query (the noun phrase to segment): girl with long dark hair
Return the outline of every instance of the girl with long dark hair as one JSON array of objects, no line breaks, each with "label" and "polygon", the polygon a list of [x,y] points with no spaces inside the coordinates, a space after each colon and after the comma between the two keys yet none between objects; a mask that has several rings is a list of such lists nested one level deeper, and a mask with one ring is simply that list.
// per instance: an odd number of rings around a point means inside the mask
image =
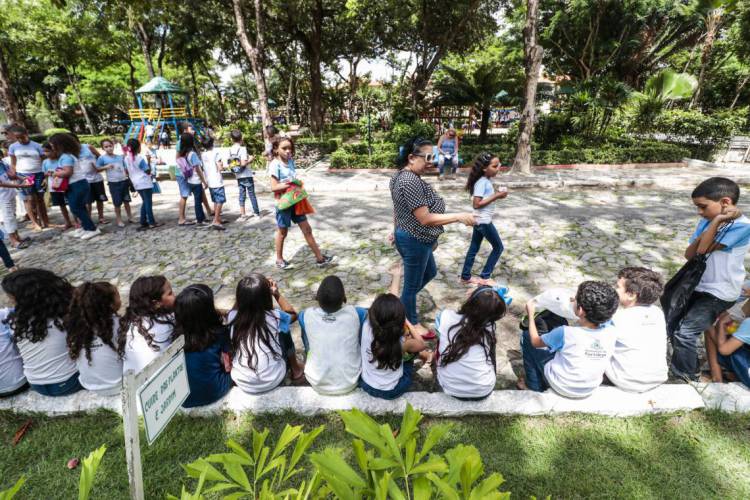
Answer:
[{"label": "girl with long dark hair", "polygon": [[[196,221],[199,226],[205,223],[206,217],[202,205],[202,198],[204,194],[203,188],[208,186],[202,168],[202,163],[198,153],[195,138],[192,134],[188,133],[181,134],[179,148],[177,152],[177,164],[180,171],[187,184],[189,192],[194,198]],[[179,226],[187,223],[183,220],[178,222]]]},{"label": "girl with long dark hair", "polygon": [[153,182],[150,167],[145,158],[140,154],[141,150],[141,145],[138,139],[133,138],[128,140],[126,147],[126,151],[124,162],[131,182],[141,198],[140,226],[137,230],[144,230],[154,228],[161,224],[156,223],[153,212],[152,195],[153,197]]},{"label": "girl with long dark hair", "polygon": [[445,393],[461,399],[483,399],[491,393],[496,384],[496,328],[495,323],[505,315],[507,310],[503,290],[485,286],[475,289],[458,311],[442,310],[436,318],[436,327],[439,337],[437,371],[437,380]]},{"label": "girl with long dark hair", "polygon": [[215,307],[213,290],[204,284],[194,284],[185,288],[177,295],[175,303],[175,336],[183,335],[185,342],[184,350],[190,394],[182,407],[193,407],[211,404],[223,397],[230,390],[232,383],[229,371],[231,367],[229,354],[230,348],[229,328],[224,325],[222,316]]},{"label": "girl with long dark hair", "polygon": [[[472,198],[476,224],[473,228],[471,243],[467,252],[460,279],[463,284],[493,285],[490,279],[492,272],[504,249],[501,239],[492,221],[495,200],[506,198],[508,194],[507,189],[496,190],[490,180],[498,174],[499,160],[495,155],[488,153],[482,153],[474,161],[467,183],[466,188]],[[492,245],[492,250],[482,271],[479,278],[471,277],[471,270],[483,239],[487,240]]]},{"label": "girl with long dark hair", "polygon": [[[287,372],[287,368],[291,368],[293,380],[301,379],[304,374],[304,365],[298,361],[290,331],[290,326],[297,318],[297,313],[291,304],[282,296],[275,283],[258,273],[254,273],[241,279],[237,286],[235,305],[228,318],[231,329],[232,351],[234,356],[231,374],[235,384],[247,393],[263,393],[271,390],[282,384]],[[274,309],[274,298],[279,307]]]},{"label": "girl with long dark hair", "polygon": [[120,393],[122,378],[122,359],[117,350],[119,330],[119,321],[118,312],[121,305],[120,295],[116,287],[106,282],[85,282],[74,290],[70,309],[64,321],[67,333],[67,345],[71,359],[76,362],[80,374],[79,381],[84,388],[105,395],[114,395]]}]

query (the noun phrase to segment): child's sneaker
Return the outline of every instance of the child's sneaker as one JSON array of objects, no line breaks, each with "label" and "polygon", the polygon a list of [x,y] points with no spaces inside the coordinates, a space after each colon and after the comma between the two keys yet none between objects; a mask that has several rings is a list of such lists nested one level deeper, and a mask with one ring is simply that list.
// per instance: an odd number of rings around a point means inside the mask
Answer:
[{"label": "child's sneaker", "polygon": [[102,234],[100,230],[97,228],[96,230],[92,231],[83,231],[83,233],[80,237],[81,240],[88,240],[93,238]]},{"label": "child's sneaker", "polygon": [[321,268],[334,264],[338,257],[334,256],[329,256],[323,255],[323,260],[319,261],[316,262],[316,265]]},{"label": "child's sneaker", "polygon": [[211,224],[210,227],[211,229],[216,230],[223,231],[227,229],[221,224]]},{"label": "child's sneaker", "polygon": [[293,268],[293,265],[288,262],[289,261],[283,260],[281,261],[276,261],[276,267],[281,270],[289,270]]},{"label": "child's sneaker", "polygon": [[66,233],[63,233],[73,237],[79,238],[83,235],[81,234],[85,231],[81,228],[78,228]]}]

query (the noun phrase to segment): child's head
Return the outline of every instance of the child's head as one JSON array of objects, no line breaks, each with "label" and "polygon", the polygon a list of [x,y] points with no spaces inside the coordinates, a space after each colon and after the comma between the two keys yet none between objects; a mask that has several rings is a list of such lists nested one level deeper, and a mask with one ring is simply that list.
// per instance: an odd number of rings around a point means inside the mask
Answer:
[{"label": "child's head", "polygon": [[462,318],[460,322],[451,328],[457,330],[449,347],[441,356],[440,361],[441,366],[460,360],[473,345],[481,345],[485,351],[486,359],[494,364],[496,340],[495,335],[495,322],[505,316],[507,309],[505,300],[495,288],[488,286],[481,286],[474,290],[458,311]]},{"label": "child's head", "polygon": [[329,314],[334,313],[341,309],[343,305],[347,302],[344,286],[341,280],[337,276],[331,275],[323,279],[319,286],[316,296],[316,300],[323,311]]},{"label": "child's head", "polygon": [[269,328],[267,315],[273,308],[273,299],[270,281],[260,273],[253,273],[241,279],[237,286],[235,305],[236,315],[232,322],[233,331],[232,336],[232,346],[233,352],[243,354],[251,370],[256,370],[261,343],[268,351],[273,353],[274,359],[279,359],[283,353],[277,335]]},{"label": "child's head", "polygon": [[231,139],[233,143],[239,143],[242,141],[243,135],[242,137],[242,133],[239,129],[235,129],[231,131],[230,136]]},{"label": "child's head", "polygon": [[112,316],[117,313],[121,305],[120,295],[116,287],[107,282],[85,282],[74,290],[69,312],[65,320],[65,324],[67,335],[67,343],[70,356],[73,360],[78,359],[83,349],[86,359],[91,363],[91,346],[97,337],[106,345],[117,351],[117,348],[114,343],[113,320]]},{"label": "child's head", "polygon": [[81,146],[77,139],[72,134],[66,133],[56,133],[48,138],[48,142],[52,147],[55,153],[58,157],[64,154],[70,154],[76,157],[80,155]]},{"label": "child's head", "polygon": [[53,160],[59,158],[59,157],[55,150],[49,142],[44,142],[41,147],[44,153],[44,155],[47,159],[51,159]]},{"label": "child's head", "polygon": [[643,267],[626,267],[619,271],[616,290],[618,294],[621,307],[630,307],[636,305],[650,305],[655,303],[660,297],[662,293],[664,285],[663,280],[660,274]]},{"label": "child's head", "polygon": [[194,135],[195,131],[191,123],[186,121],[183,121],[178,124],[178,130],[181,135],[183,134],[187,134]]},{"label": "child's head", "polygon": [[575,298],[575,310],[578,318],[598,326],[609,321],[617,310],[619,299],[617,292],[613,287],[604,282],[592,281],[584,281],[579,286]]},{"label": "child's head", "polygon": [[7,128],[7,133],[11,134],[19,143],[25,144],[29,142],[29,137],[28,132],[26,128],[20,125],[15,124]]},{"label": "child's head", "polygon": [[500,163],[497,156],[487,152],[484,152],[476,157],[472,165],[472,169],[468,177],[466,188],[469,193],[473,195],[474,186],[481,177],[493,177],[497,174]]},{"label": "child's head", "polygon": [[373,338],[370,348],[371,357],[370,362],[376,362],[378,369],[389,369],[394,370],[398,369],[402,362],[402,355],[401,338],[404,334],[405,323],[406,319],[404,306],[398,297],[389,293],[385,293],[378,296],[372,304],[368,313],[368,318],[372,328]]},{"label": "child's head", "polygon": [[108,139],[103,139],[101,142],[101,146],[106,153],[108,155],[112,155],[114,152],[114,143],[112,139],[106,138]]},{"label": "child's head", "polygon": [[135,138],[132,138],[127,141],[126,146],[127,149],[130,154],[135,155],[139,154],[141,150],[141,144],[139,140]]},{"label": "child's head", "polygon": [[202,148],[208,151],[212,150],[214,146],[214,140],[212,137],[206,136],[201,141]]},{"label": "child's head", "polygon": [[421,173],[433,160],[433,146],[432,141],[419,137],[415,137],[408,140],[400,146],[396,164],[400,170],[408,166],[414,171]]},{"label": "child's head", "polygon": [[44,340],[47,334],[48,321],[52,320],[59,329],[64,330],[63,320],[68,311],[73,293],[73,288],[67,280],[48,270],[31,268],[26,268],[14,272],[4,277],[1,284],[3,290],[8,296],[14,307],[8,318],[8,322],[13,332],[16,340],[26,339],[34,343]]},{"label": "child's head", "polygon": [[214,294],[210,287],[203,284],[195,284],[185,288],[176,297],[174,310],[175,314],[175,336],[183,335],[185,340],[185,352],[196,352],[205,350],[214,342],[216,333],[223,326],[222,318],[216,309],[214,302]]},{"label": "child's head", "polygon": [[700,183],[693,191],[691,196],[694,204],[698,209],[699,215],[705,219],[710,220],[719,215],[728,207],[733,207],[738,203],[740,194],[740,189],[736,182],[729,179],[721,177],[712,177]]},{"label": "child's head", "polygon": [[277,136],[279,132],[277,128],[273,125],[267,125],[265,128],[266,134],[268,137],[272,137]]},{"label": "child's head", "polygon": [[149,330],[157,323],[167,324],[172,322],[166,316],[174,310],[175,296],[170,283],[164,276],[157,276],[143,276],[136,279],[131,285],[128,305],[120,322],[120,334],[118,338],[118,353],[124,353],[127,336],[127,332],[131,325],[135,325],[138,332],[155,352],[159,348],[154,344],[153,335]]},{"label": "child's head", "polygon": [[195,139],[193,134],[187,133],[183,133],[180,137],[180,147],[178,152],[179,156],[185,157],[192,151],[196,151]]},{"label": "child's head", "polygon": [[276,137],[272,142],[272,152],[273,156],[283,161],[287,161],[293,157],[295,153],[294,143],[291,138],[283,137]]}]

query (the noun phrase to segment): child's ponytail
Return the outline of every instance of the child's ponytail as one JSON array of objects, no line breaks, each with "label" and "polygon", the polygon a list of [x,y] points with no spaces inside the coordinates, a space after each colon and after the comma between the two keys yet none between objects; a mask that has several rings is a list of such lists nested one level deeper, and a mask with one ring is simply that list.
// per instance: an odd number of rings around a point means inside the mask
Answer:
[{"label": "child's ponytail", "polygon": [[484,172],[491,162],[496,156],[488,152],[483,152],[475,158],[467,181],[466,188],[470,195],[473,195],[474,186],[479,179],[484,176]]}]

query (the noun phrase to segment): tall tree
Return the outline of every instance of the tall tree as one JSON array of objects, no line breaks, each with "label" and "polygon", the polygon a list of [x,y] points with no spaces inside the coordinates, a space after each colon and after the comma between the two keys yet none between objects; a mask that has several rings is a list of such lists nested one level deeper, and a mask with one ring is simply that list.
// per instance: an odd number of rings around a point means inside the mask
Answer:
[{"label": "tall tree", "polygon": [[0,31],[0,102],[9,120],[14,123],[23,124],[25,120],[25,114],[17,99],[12,80],[8,60],[13,49],[12,44],[13,39],[10,28],[11,18],[16,13],[15,6],[9,6],[0,10],[0,25],[2,28]]},{"label": "tall tree", "polygon": [[519,125],[519,132],[515,158],[511,171],[527,175],[531,173],[531,142],[533,134],[535,115],[536,95],[538,80],[540,75],[543,52],[542,47],[538,44],[537,35],[539,7],[539,0],[526,0],[526,20],[523,32],[524,40],[525,83],[524,98],[524,103]]}]

